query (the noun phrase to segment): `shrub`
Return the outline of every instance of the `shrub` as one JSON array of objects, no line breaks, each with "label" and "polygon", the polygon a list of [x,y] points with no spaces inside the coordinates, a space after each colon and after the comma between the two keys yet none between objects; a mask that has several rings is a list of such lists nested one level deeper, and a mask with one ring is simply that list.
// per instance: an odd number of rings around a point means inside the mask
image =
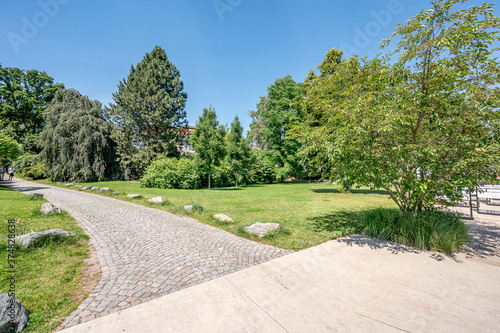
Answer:
[{"label": "shrub", "polygon": [[177,159],[175,158],[159,158],[152,162],[152,163],[146,170],[140,181],[142,186],[152,188],[177,189],[195,189],[201,187],[201,182],[198,170],[194,161],[186,158]]},{"label": "shrub", "polygon": [[463,245],[469,241],[469,236],[467,227],[456,213],[448,212],[444,211],[430,210],[419,212],[404,212],[394,209],[376,209],[364,213],[363,220],[364,230],[365,234],[381,239],[388,240],[414,247],[420,249],[438,251],[445,253],[451,253],[462,248]]},{"label": "shrub", "polygon": [[43,164],[39,164],[34,166],[29,167],[25,167],[21,173],[24,178],[29,178],[34,180],[47,178],[46,170],[46,166]]},{"label": "shrub", "polygon": [[254,149],[252,152],[254,161],[250,172],[250,176],[251,182],[258,183],[272,183],[276,178],[276,174],[274,166],[270,158],[262,151],[258,149]]}]

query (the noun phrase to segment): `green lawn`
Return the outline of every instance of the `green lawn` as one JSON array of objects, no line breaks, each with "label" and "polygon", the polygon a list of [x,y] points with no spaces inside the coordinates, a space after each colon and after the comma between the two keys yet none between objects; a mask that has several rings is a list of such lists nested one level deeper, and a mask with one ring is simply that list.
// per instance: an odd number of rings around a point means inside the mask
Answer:
[{"label": "green lawn", "polygon": [[32,200],[31,196],[19,193],[0,185],[0,200],[1,204],[0,217],[2,222],[0,226],[0,249],[2,256],[0,262],[0,289],[2,293],[9,292],[9,276],[7,239],[8,235],[8,223],[9,219],[15,219],[15,234],[19,235],[35,231],[41,231],[56,228],[64,229],[75,233],[76,237],[65,239],[43,241],[24,249],[17,247],[14,254],[16,258],[15,268],[16,274],[15,293],[30,313],[30,322],[27,330],[22,332],[50,332],[60,324],[64,318],[77,308],[80,302],[76,298],[82,298],[82,293],[79,289],[79,278],[82,273],[83,260],[89,256],[88,238],[72,217],[65,213],[48,216],[42,215],[39,211],[44,199]]},{"label": "green lawn", "polygon": [[[132,201],[145,205],[152,206],[146,200],[153,197],[160,196],[169,201],[170,205],[156,206],[160,209],[164,209],[173,213],[189,215],[205,223],[213,225],[243,237],[284,248],[299,250],[360,230],[360,225],[351,217],[362,211],[382,207],[390,208],[395,206],[384,191],[371,191],[365,188],[353,190],[352,194],[341,194],[337,192],[336,185],[297,183],[287,183],[243,186],[238,188],[220,188],[193,190],[175,190],[143,188],[137,183],[118,181],[113,182],[83,183],[79,185],[93,185],[99,187],[108,187],[121,194],[114,196],[120,199]],[[242,228],[256,222],[273,222],[282,224],[282,231],[262,238],[246,234]],[[186,214],[181,207],[191,203],[199,203],[205,210],[201,213]],[[214,214],[223,213],[236,220],[234,224],[221,223],[213,219]],[[141,193],[145,199],[127,199],[125,194]],[[45,180],[39,182],[55,185]]]}]

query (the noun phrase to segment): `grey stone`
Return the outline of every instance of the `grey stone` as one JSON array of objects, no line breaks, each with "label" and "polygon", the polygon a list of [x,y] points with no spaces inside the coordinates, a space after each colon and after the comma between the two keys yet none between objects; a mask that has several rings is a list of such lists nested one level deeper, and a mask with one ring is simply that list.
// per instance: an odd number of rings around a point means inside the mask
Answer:
[{"label": "grey stone", "polygon": [[61,182],[56,182],[56,185],[62,185],[65,183]]},{"label": "grey stone", "polygon": [[13,297],[6,293],[0,293],[0,332],[11,332],[13,328],[16,332],[21,332],[26,326],[29,321],[29,314],[27,310],[17,298]]},{"label": "grey stone", "polygon": [[84,190],[90,189],[93,187],[90,185],[88,185],[82,188]]},{"label": "grey stone", "polygon": [[116,192],[111,192],[111,195],[117,195],[120,193]]},{"label": "grey stone", "polygon": [[128,194],[127,197],[132,199],[136,198],[140,198],[143,196],[139,194]]},{"label": "grey stone", "polygon": [[183,207],[185,211],[190,212],[192,211],[193,207],[193,205],[186,205]]},{"label": "grey stone", "polygon": [[101,192],[105,192],[110,191],[110,188],[106,187],[104,187],[99,190]]},{"label": "grey stone", "polygon": [[19,243],[22,247],[26,248],[34,242],[41,238],[49,237],[62,236],[68,237],[72,236],[76,236],[71,232],[70,232],[60,229],[53,229],[49,230],[40,232],[35,232],[15,237],[15,243]]},{"label": "grey stone", "polygon": [[224,214],[218,214],[214,215],[214,218],[222,222],[229,222],[233,223],[234,221],[233,219],[228,216]]},{"label": "grey stone", "polygon": [[97,191],[101,188],[98,187],[91,187],[91,191]]},{"label": "grey stone", "polygon": [[76,188],[81,188],[84,186],[78,185],[73,186]]},{"label": "grey stone", "polygon": [[61,212],[60,208],[58,208],[52,205],[52,204],[48,202],[43,204],[40,211],[44,214],[48,214],[61,213]]},{"label": "grey stone", "polygon": [[69,187],[75,185],[72,183],[69,183],[65,184],[65,186]]},{"label": "grey stone", "polygon": [[148,202],[153,203],[160,204],[164,203],[164,201],[162,197],[160,195],[159,197],[155,197],[148,200]]},{"label": "grey stone", "polygon": [[246,232],[251,234],[255,234],[260,237],[263,237],[271,232],[279,230],[281,226],[277,223],[266,223],[256,222],[256,223],[250,226],[244,228]]}]

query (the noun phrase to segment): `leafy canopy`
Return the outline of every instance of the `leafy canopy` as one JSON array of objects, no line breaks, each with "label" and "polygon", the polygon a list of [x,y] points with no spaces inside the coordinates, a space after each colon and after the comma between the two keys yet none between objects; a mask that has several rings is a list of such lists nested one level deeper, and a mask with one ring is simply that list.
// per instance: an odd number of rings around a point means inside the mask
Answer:
[{"label": "leafy canopy", "polygon": [[[386,189],[402,211],[418,210],[432,206],[439,202],[438,196],[445,196],[453,200],[460,198],[462,187],[473,188],[481,184],[497,182],[498,171],[495,167],[498,161],[499,99],[500,67],[493,55],[496,50],[493,43],[499,40],[500,21],[494,14],[490,4],[460,9],[460,5],[467,1],[449,0],[430,3],[433,7],[423,11],[396,28],[393,35],[382,44],[387,45],[395,36],[400,40],[394,53],[370,60],[353,58],[341,60],[342,51],[331,49],[320,67],[321,75],[306,82],[306,121],[295,126],[294,135],[303,145],[299,153],[310,165],[321,168],[324,176],[336,179],[350,179],[356,183]],[[391,64],[389,60],[395,54],[398,60]]]}]

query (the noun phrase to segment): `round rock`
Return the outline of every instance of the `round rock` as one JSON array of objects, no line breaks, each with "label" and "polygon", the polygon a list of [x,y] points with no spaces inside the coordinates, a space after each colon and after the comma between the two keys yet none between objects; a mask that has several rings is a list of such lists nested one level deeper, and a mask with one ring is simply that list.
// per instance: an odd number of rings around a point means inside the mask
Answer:
[{"label": "round rock", "polygon": [[271,232],[280,230],[281,225],[277,223],[266,223],[256,222],[256,223],[250,226],[244,228],[247,233],[254,234],[260,237],[264,237],[265,236]]},{"label": "round rock", "polygon": [[148,200],[148,202],[157,204],[161,204],[165,202],[164,201],[160,195],[159,197],[155,197]]},{"label": "round rock", "polygon": [[41,213],[46,214],[50,214],[61,213],[61,210],[58,208],[54,206],[51,203],[47,202],[49,203],[44,203],[41,208]]},{"label": "round rock", "polygon": [[217,214],[213,216],[215,217],[214,218],[222,222],[227,222],[234,223],[234,220],[228,216],[224,214]]}]

